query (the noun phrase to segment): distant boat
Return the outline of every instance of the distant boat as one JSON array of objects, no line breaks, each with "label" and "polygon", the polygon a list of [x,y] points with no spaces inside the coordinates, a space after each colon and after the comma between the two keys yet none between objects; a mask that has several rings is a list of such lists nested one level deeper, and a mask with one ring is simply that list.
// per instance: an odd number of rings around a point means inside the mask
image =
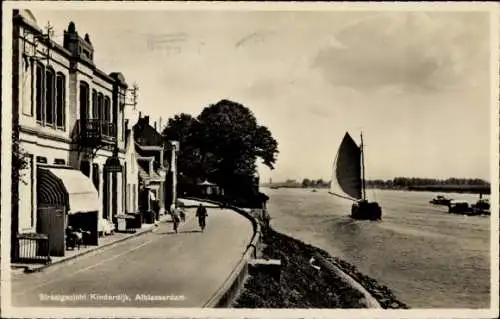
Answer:
[{"label": "distant boat", "polygon": [[476,203],[472,204],[466,201],[460,200],[452,200],[449,206],[448,212],[454,214],[460,214],[472,216],[481,215],[490,215],[490,204],[488,199],[484,199],[480,198]]},{"label": "distant boat", "polygon": [[312,189],[312,192],[317,192],[317,190],[316,189]]},{"label": "distant boat", "polygon": [[482,193],[480,193],[479,199],[476,203],[471,205],[472,210],[475,215],[490,215],[490,204],[489,199],[483,199],[482,197]]},{"label": "distant boat", "polygon": [[442,195],[438,195],[429,202],[431,204],[436,205],[440,205],[449,206],[450,204],[453,199],[449,198],[446,198],[446,197]]},{"label": "distant boat", "polygon": [[471,215],[473,214],[473,210],[472,208],[467,201],[461,200],[451,200],[450,204],[448,206],[448,212],[452,214],[456,214]]},{"label": "distant boat", "polygon": [[363,137],[361,133],[361,144],[359,147],[347,131],[338,150],[333,166],[332,180],[329,193],[333,195],[348,199],[354,202],[351,209],[351,218],[359,220],[380,220],[382,215],[382,209],[377,202],[368,202],[366,194],[363,142]]}]

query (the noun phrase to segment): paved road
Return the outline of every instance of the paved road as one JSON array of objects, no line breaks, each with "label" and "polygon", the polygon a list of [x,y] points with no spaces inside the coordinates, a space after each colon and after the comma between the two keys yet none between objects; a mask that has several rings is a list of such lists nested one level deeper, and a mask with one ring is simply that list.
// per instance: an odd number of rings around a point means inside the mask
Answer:
[{"label": "paved road", "polygon": [[[179,233],[175,234],[170,223],[161,224],[156,232],[139,236],[116,245],[62,264],[52,266],[39,273],[27,274],[18,279],[12,281],[12,306],[114,307],[201,307],[222,284],[239,261],[251,239],[253,232],[252,225],[247,219],[232,211],[213,208],[208,208],[207,228],[201,234],[191,209],[186,223],[182,225]],[[43,300],[50,298],[71,298],[65,301]]]}]

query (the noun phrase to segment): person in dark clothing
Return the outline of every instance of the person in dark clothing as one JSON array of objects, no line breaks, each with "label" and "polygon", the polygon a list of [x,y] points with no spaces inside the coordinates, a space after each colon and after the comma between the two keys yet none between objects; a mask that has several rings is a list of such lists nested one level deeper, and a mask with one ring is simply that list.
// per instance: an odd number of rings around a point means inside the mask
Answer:
[{"label": "person in dark clothing", "polygon": [[207,211],[205,207],[200,203],[199,207],[197,209],[196,213],[196,217],[198,217],[199,225],[201,228],[203,232],[206,224]]}]

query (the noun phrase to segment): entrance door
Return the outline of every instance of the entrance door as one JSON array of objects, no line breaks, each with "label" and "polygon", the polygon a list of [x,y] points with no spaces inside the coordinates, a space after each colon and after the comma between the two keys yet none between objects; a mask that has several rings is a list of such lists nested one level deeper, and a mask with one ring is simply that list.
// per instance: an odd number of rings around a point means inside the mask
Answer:
[{"label": "entrance door", "polygon": [[105,168],[103,171],[103,181],[102,200],[102,204],[103,218],[105,219],[109,219],[110,205],[110,174]]}]

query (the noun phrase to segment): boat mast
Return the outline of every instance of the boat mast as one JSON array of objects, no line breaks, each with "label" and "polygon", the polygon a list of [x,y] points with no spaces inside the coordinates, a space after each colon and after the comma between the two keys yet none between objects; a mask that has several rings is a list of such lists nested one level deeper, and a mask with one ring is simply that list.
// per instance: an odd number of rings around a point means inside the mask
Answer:
[{"label": "boat mast", "polygon": [[363,200],[366,200],[365,181],[365,169],[364,160],[365,162],[364,153],[363,136],[361,131],[361,143],[360,147],[361,153],[361,158],[362,176],[362,192]]}]

